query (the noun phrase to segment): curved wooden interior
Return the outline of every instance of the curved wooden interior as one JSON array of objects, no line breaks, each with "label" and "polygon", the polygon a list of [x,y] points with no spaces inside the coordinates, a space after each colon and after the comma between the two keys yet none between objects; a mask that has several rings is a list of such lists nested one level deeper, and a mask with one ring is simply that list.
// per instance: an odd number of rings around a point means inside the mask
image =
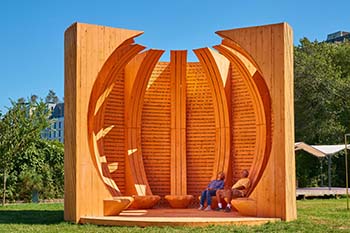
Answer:
[{"label": "curved wooden interior", "polygon": [[[272,142],[267,137],[267,129],[270,111],[263,106],[269,106],[269,95],[263,99],[253,78],[259,70],[252,68],[252,63],[239,57],[233,46],[220,45],[215,47],[224,55],[215,54],[207,48],[194,50],[200,62],[186,65],[186,51],[172,51],[171,63],[157,62],[163,51],[150,50],[136,56],[127,64],[124,72],[118,73],[114,72],[110,77],[114,81],[106,80],[111,86],[106,85],[102,92],[106,95],[96,122],[95,128],[104,130],[104,135],[95,142],[98,148],[99,154],[104,154],[105,161],[100,163],[102,167],[107,165],[100,176],[112,179],[117,185],[106,184],[110,187],[116,187],[118,195],[152,195],[152,189],[156,190],[155,195],[198,195],[210,180],[215,178],[218,172],[223,171],[227,174],[230,165],[234,182],[238,180],[243,169],[248,169],[252,180],[251,193],[261,176],[270,152],[266,148]],[[226,97],[223,81],[230,72],[231,95]],[[126,172],[125,161],[126,159],[130,169],[128,185],[129,189],[125,189],[126,180],[121,177]],[[231,100],[231,124],[228,109],[227,100]],[[125,87],[123,75],[129,78]],[[123,98],[123,88],[128,94]],[[127,125],[124,132],[123,124]],[[148,173],[152,178],[148,179]]]},{"label": "curved wooden interior", "polygon": [[[276,163],[269,158],[277,158],[275,154],[273,127],[292,124],[278,121],[271,114],[280,114],[280,102],[276,102],[275,86],[271,85],[271,73],[265,70],[268,63],[255,60],[255,52],[242,41],[237,42],[236,30],[217,32],[224,38],[221,45],[214,46],[216,51],[208,48],[194,49],[199,62],[187,62],[187,51],[180,50],[171,51],[170,62],[158,61],[164,51],[151,49],[142,52],[146,47],[134,43],[134,38],[142,33],[137,31],[127,31],[124,37],[119,35],[117,46],[111,48],[95,71],[86,87],[86,96],[81,101],[89,107],[72,113],[75,116],[83,117],[82,123],[77,124],[83,133],[85,126],[88,150],[83,155],[82,171],[92,162],[94,169],[90,170],[95,184],[104,185],[108,194],[100,189],[95,194],[99,199],[108,200],[114,197],[135,196],[132,200],[139,200],[136,206],[150,206],[142,202],[148,198],[155,205],[161,196],[159,207],[168,207],[164,197],[170,202],[170,206],[186,207],[194,195],[198,196],[211,180],[216,178],[218,172],[223,171],[227,176],[226,185],[230,186],[239,179],[243,169],[249,169],[252,184],[247,194],[255,200],[257,215],[264,215],[259,206],[263,205],[257,194],[268,188],[266,179],[280,176],[277,166],[287,166],[283,159]],[[86,146],[80,143],[76,147],[72,144],[69,148],[69,153],[76,154],[70,150]],[[279,83],[288,94],[290,90],[284,83]],[[98,214],[104,210],[97,203]],[[95,47],[99,40],[86,46]],[[71,97],[68,91],[68,98],[78,98],[79,93]],[[86,33],[93,38],[86,30],[71,33]],[[249,34],[237,31],[247,39]],[[279,30],[288,31],[288,28],[278,26]],[[270,217],[283,216],[275,214],[265,214]],[[179,203],[186,198],[186,206]],[[93,30],[98,30],[100,26],[93,26]],[[73,136],[67,129],[68,138]],[[66,87],[73,92],[75,87]],[[278,132],[286,132],[285,127]],[[76,163],[81,164],[77,156]],[[283,69],[279,74],[284,76]]]}]

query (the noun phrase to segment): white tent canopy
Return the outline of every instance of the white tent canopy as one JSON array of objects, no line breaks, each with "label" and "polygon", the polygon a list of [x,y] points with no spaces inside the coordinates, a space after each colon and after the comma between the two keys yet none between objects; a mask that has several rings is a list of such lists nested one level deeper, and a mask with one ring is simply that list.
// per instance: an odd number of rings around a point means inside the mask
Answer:
[{"label": "white tent canopy", "polygon": [[[309,145],[303,142],[299,142],[295,143],[295,151],[299,150],[303,150],[319,158],[329,157],[328,158],[328,178],[329,176],[328,182],[328,186],[330,190],[331,188],[331,159],[332,155],[337,153],[345,149],[345,144],[339,145]],[[350,144],[347,144],[347,149],[350,149]],[[321,173],[322,171],[322,164],[321,166]]]},{"label": "white tent canopy", "polygon": [[[309,145],[303,142],[298,142],[296,143],[295,144],[295,150],[304,150],[309,153],[317,157],[325,157],[329,155],[332,155],[341,151],[345,149],[345,144],[341,145]],[[348,143],[347,148],[350,149],[350,144],[349,145]]]}]

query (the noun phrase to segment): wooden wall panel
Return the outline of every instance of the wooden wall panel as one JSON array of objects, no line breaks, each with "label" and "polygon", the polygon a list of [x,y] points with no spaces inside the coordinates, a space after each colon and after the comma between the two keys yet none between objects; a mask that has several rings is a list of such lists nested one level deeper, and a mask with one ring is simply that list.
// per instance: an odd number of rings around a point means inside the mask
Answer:
[{"label": "wooden wall panel", "polygon": [[232,77],[231,82],[231,104],[232,124],[231,129],[232,145],[231,149],[232,159],[232,163],[231,163],[233,175],[233,182],[235,182],[241,178],[241,173],[243,169],[247,169],[249,171],[252,165],[255,153],[256,147],[256,120],[252,97],[250,94],[241,74],[238,71],[237,67],[232,64],[231,67]]},{"label": "wooden wall panel", "polygon": [[213,96],[214,112],[215,116],[216,138],[215,160],[213,166],[212,179],[216,179],[218,173],[223,172],[227,174],[229,165],[230,157],[230,126],[229,117],[228,106],[223,83],[227,79],[227,75],[229,70],[230,63],[228,59],[216,52],[207,48],[203,48],[194,50],[194,51],[198,58],[199,62],[202,66],[206,74],[207,79],[210,87],[210,90]]},{"label": "wooden wall panel", "polygon": [[187,64],[187,96],[186,103],[187,115],[186,122],[187,154],[187,192],[191,195],[199,195],[201,191],[205,188],[212,177],[213,169],[213,165],[215,161],[216,139],[216,130],[213,98],[205,72],[199,63],[190,63]]},{"label": "wooden wall panel", "polygon": [[170,67],[168,62],[159,62],[154,69],[150,78],[144,98],[144,103],[142,111],[142,129],[141,133],[143,157],[145,169],[149,182],[150,187],[155,195],[164,196],[170,194],[170,149],[171,145],[170,130],[170,119],[171,115],[170,106],[171,101],[170,94]]},{"label": "wooden wall panel", "polygon": [[[127,92],[130,93],[126,98],[126,133],[127,133],[126,138],[125,158],[128,162],[130,166],[130,173],[128,173],[129,186],[133,186],[136,192],[127,194],[133,194],[141,196],[152,195],[152,191],[149,185],[145,169],[142,151],[142,144],[141,140],[142,134],[142,112],[144,101],[144,97],[149,85],[149,80],[157,63],[163,52],[162,50],[149,50],[144,52],[145,56],[138,66],[139,68],[134,80],[134,84],[129,86],[133,88]],[[132,70],[133,66],[132,63],[127,66],[127,70]]]},{"label": "wooden wall panel", "polygon": [[113,88],[110,94],[107,100],[106,99],[105,113],[103,121],[103,128],[108,130],[105,135],[103,139],[103,145],[104,151],[111,176],[117,185],[121,193],[125,193],[125,131],[124,110],[125,106],[124,97],[124,71],[118,75]]},{"label": "wooden wall panel", "polygon": [[[103,215],[103,209],[102,200],[111,196],[102,180],[100,175],[93,162],[89,147],[87,126],[88,126],[87,116],[92,88],[100,70],[104,63],[114,50],[125,40],[143,33],[142,32],[91,25],[87,24],[75,23],[65,31],[65,100],[65,120],[65,211],[65,220],[78,222],[81,216],[92,215]],[[99,43],[106,40],[109,43]]]},{"label": "wooden wall panel", "polygon": [[292,31],[288,24],[282,23],[280,24],[269,25],[257,27],[244,28],[217,32],[219,35],[232,40],[238,44],[253,57],[262,73],[264,79],[270,92],[271,98],[272,120],[272,145],[270,158],[262,178],[252,196],[257,197],[258,213],[261,216],[280,217],[285,220],[293,220],[296,218],[295,185],[295,165],[293,148],[294,138],[293,89],[293,76],[292,53],[293,49],[292,36]]}]

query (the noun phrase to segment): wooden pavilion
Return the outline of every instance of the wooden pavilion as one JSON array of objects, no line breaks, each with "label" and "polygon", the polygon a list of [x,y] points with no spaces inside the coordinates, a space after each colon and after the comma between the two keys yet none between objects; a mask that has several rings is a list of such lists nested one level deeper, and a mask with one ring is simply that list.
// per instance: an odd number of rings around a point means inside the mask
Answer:
[{"label": "wooden pavilion", "polygon": [[[159,61],[164,50],[148,49],[133,40],[144,32],[139,31],[76,23],[66,29],[65,36],[65,208],[64,217],[66,221],[114,225],[195,225],[218,224],[258,224],[282,219],[288,221],[296,219],[294,141],[293,82],[293,39],[291,27],[285,23],[220,31],[216,32],[222,39],[222,43],[211,48],[194,49],[199,62],[187,62],[187,50],[171,51],[170,62]],[[238,180],[242,169],[249,169],[252,184],[248,192],[248,198],[234,200],[232,204],[239,211],[232,213],[200,212],[192,208],[199,202],[197,196],[220,171],[227,173],[227,186]]]}]

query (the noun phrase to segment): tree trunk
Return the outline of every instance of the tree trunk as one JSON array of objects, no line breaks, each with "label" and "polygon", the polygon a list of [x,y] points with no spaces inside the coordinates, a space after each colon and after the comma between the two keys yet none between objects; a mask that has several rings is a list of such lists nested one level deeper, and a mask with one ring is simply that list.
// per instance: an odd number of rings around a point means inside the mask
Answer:
[{"label": "tree trunk", "polygon": [[6,196],[6,181],[7,179],[6,168],[4,169],[3,178],[3,195],[2,206],[6,205],[5,204]]}]

